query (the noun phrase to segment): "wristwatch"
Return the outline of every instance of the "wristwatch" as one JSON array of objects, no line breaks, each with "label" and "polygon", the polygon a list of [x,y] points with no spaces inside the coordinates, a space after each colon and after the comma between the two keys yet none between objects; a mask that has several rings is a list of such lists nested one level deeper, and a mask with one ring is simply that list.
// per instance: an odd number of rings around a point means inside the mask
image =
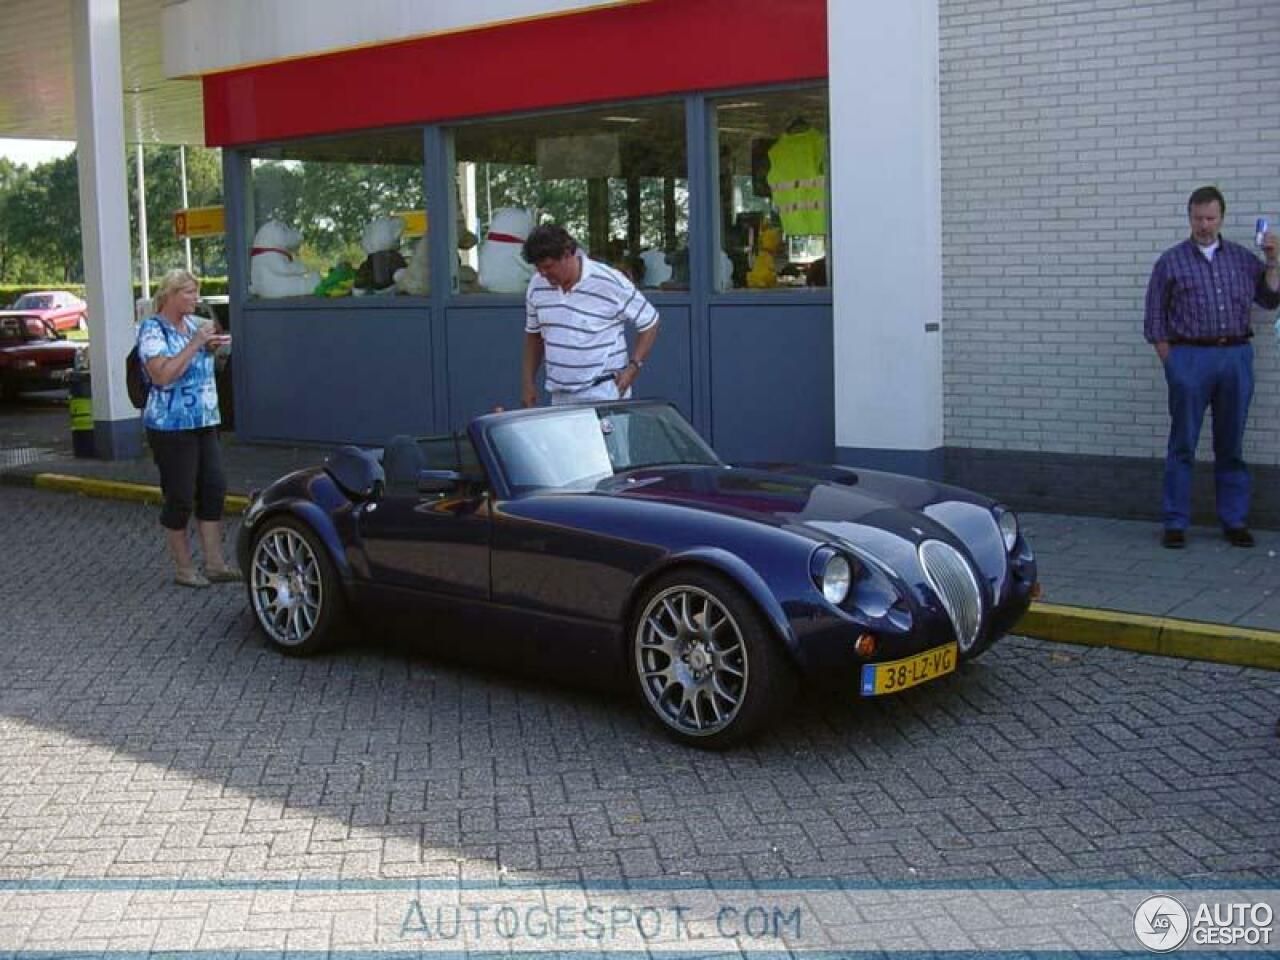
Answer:
[{"label": "wristwatch", "polygon": [[637,370],[641,370],[644,366],[644,362],[638,358],[632,358],[629,364],[635,366]]}]

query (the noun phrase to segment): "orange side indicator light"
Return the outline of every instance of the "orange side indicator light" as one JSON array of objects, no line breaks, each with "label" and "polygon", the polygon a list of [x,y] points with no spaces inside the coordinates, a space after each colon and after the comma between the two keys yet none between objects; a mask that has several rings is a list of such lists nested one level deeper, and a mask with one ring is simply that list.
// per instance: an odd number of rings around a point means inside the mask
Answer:
[{"label": "orange side indicator light", "polygon": [[873,634],[867,633],[863,633],[856,638],[855,645],[855,651],[859,656],[868,657],[874,655],[877,648],[877,643],[876,638]]}]

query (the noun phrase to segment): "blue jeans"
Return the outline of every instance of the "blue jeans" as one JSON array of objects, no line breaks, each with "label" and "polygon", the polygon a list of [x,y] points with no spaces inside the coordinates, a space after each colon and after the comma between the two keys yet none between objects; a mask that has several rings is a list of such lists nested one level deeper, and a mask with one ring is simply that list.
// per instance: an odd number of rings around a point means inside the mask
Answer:
[{"label": "blue jeans", "polygon": [[1223,528],[1246,527],[1251,490],[1249,474],[1243,458],[1243,442],[1247,416],[1253,390],[1253,346],[1246,344],[1235,346],[1201,346],[1174,344],[1164,365],[1171,422],[1163,485],[1164,526],[1169,529],[1184,529],[1190,524],[1190,497],[1194,459],[1206,408],[1212,409],[1216,509]]}]

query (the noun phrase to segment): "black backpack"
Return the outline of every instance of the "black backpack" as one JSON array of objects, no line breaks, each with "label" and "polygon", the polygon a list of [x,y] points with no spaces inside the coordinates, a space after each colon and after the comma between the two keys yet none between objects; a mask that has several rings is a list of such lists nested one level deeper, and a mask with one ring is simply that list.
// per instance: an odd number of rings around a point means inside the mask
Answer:
[{"label": "black backpack", "polygon": [[141,410],[145,408],[150,390],[150,385],[143,370],[136,343],[126,357],[126,387],[129,399],[135,408]]}]

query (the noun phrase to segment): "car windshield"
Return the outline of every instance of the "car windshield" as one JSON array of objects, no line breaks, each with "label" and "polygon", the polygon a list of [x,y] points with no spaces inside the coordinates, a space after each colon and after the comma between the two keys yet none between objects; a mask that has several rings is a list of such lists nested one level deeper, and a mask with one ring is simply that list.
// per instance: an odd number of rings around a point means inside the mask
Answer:
[{"label": "car windshield", "polygon": [[525,493],[537,490],[590,490],[605,479],[632,469],[669,464],[718,465],[720,460],[681,416],[667,405],[577,406],[547,411],[536,416],[519,417],[491,428],[490,437],[505,475],[514,493]]},{"label": "car windshield", "polygon": [[49,309],[53,307],[53,299],[52,295],[44,294],[24,294],[14,303],[14,309],[38,310]]},{"label": "car windshield", "polygon": [[22,317],[5,317],[0,319],[0,343],[7,344],[19,343],[31,339],[41,339],[40,330],[35,327],[40,322],[32,318]]}]

